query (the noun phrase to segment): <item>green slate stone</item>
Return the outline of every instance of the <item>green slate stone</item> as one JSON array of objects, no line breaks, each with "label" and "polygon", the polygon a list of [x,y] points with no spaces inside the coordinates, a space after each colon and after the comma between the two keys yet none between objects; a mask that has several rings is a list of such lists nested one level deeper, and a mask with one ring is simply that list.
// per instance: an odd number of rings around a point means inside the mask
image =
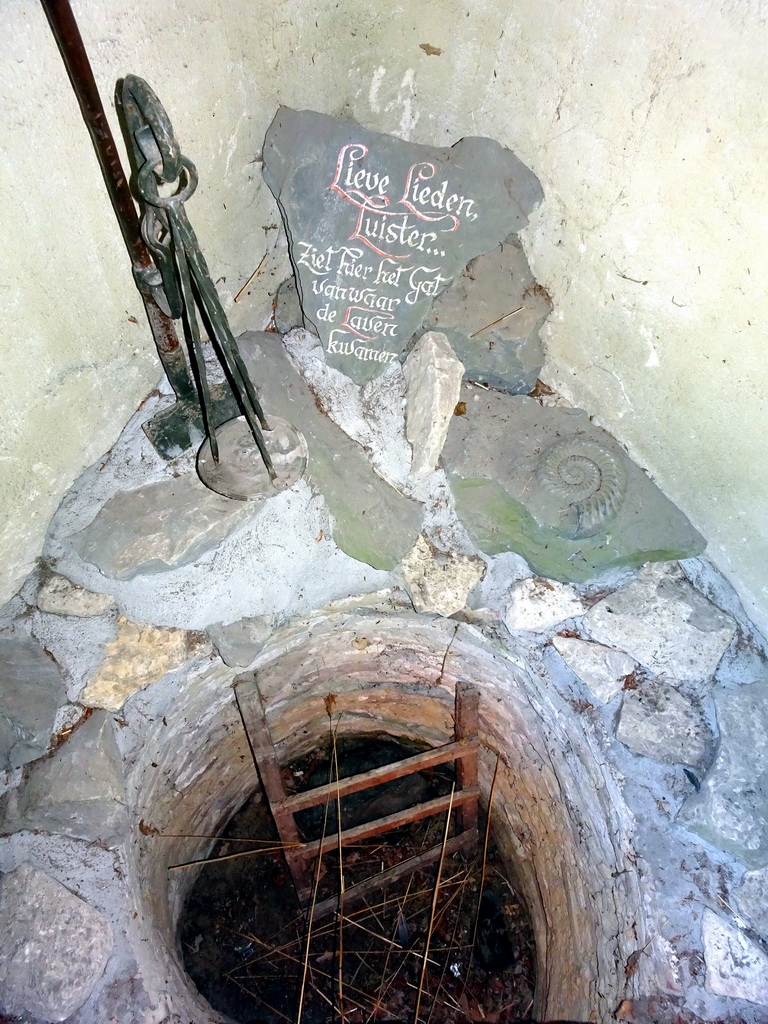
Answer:
[{"label": "green slate stone", "polygon": [[114,737],[114,726],[109,713],[97,710],[77,728],[62,746],[48,759],[39,761],[19,789],[12,792],[4,821],[0,821],[0,829],[7,831],[26,829],[56,833],[113,846],[118,844],[126,833],[128,826],[121,756]]},{"label": "green slate stone", "polygon": [[706,544],[700,534],[605,431],[591,424],[584,411],[543,407],[534,399],[464,387],[461,391],[467,414],[453,417],[442,459],[455,497],[457,511],[478,547],[489,555],[512,551],[522,555],[539,575],[565,582],[584,582],[611,568],[688,557],[702,552]]},{"label": "green slate stone", "polygon": [[351,557],[382,570],[392,570],[413,546],[421,530],[423,513],[420,505],[405,497],[376,475],[359,444],[353,441],[318,408],[315,398],[288,359],[278,334],[252,332],[239,337],[238,343],[248,371],[261,393],[266,416],[276,415],[291,422],[305,437],[308,448],[308,476],[323,496],[334,519],[333,538],[339,548]]}]

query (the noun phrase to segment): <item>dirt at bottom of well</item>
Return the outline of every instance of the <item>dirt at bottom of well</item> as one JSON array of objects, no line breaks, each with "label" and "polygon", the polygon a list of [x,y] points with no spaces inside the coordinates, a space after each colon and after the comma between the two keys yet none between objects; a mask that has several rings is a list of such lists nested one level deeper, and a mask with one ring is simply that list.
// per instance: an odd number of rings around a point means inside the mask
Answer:
[{"label": "dirt at bottom of well", "polygon": [[[530,1017],[535,983],[535,955],[531,923],[523,901],[510,881],[491,836],[485,856],[482,821],[477,851],[471,854],[456,853],[375,891],[366,898],[307,926],[282,854],[266,804],[258,793],[234,816],[210,856],[216,858],[253,849],[247,856],[218,861],[202,868],[188,898],[179,928],[180,944],[188,974],[211,1005],[243,1024],[347,1022],[413,1022],[417,1013],[422,1024],[457,1024],[469,1021],[510,1024]],[[445,817],[435,817],[343,849],[344,888],[443,842]],[[451,791],[451,770],[439,768],[350,797],[341,803],[342,827],[349,827]],[[339,741],[339,774],[342,778],[416,752],[392,740]],[[287,768],[286,778],[312,787],[327,781],[327,761],[322,754]],[[338,853],[324,855],[317,884],[316,903],[338,894],[340,875]],[[315,838],[323,828],[323,811],[300,822],[307,839]],[[325,823],[326,832],[335,831],[335,808]]]}]

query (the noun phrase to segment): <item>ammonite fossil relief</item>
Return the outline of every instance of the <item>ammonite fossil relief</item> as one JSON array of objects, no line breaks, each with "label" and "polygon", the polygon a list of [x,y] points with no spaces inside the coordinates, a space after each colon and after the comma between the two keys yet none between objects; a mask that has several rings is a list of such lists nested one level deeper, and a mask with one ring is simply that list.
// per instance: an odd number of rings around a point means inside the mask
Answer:
[{"label": "ammonite fossil relief", "polygon": [[587,437],[571,436],[557,441],[541,453],[534,476],[546,494],[555,500],[545,501],[547,524],[564,536],[574,539],[592,536],[601,531],[620,509],[626,493],[627,477],[623,454]]}]

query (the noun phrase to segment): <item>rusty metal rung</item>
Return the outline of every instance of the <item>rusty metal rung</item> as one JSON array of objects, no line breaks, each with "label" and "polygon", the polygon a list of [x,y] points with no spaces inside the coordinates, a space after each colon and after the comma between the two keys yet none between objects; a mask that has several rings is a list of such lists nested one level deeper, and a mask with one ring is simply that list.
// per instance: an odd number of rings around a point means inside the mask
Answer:
[{"label": "rusty metal rung", "polygon": [[377,768],[332,782],[301,793],[291,795],[279,804],[280,809],[289,809],[294,812],[324,803],[328,799],[342,798],[350,794],[382,784],[446,762],[471,756],[477,752],[477,741],[461,741],[450,743]]},{"label": "rusty metal rung", "polygon": [[[373,876],[345,889],[343,900],[345,908],[364,898],[372,892],[403,877],[408,876],[439,859],[442,853],[446,858],[459,850],[476,845],[478,835],[470,829],[447,841],[444,846],[438,845],[420,854],[412,856]],[[333,896],[316,904],[312,912],[313,921],[317,921],[338,909],[339,903],[338,896]],[[311,890],[305,890],[300,895],[300,901],[305,905],[311,897]]]},{"label": "rusty metal rung", "polygon": [[[473,684],[461,680],[456,684],[454,741],[396,762],[291,796],[286,792],[255,674],[249,673],[235,680],[234,691],[251,752],[281,840],[285,847],[285,857],[301,904],[306,906],[311,888],[311,863],[328,850],[375,836],[401,826],[453,809],[460,834],[446,843],[446,852],[476,844],[479,793],[477,774],[479,691]],[[293,815],[300,810],[386,783],[448,761],[455,761],[457,787],[451,796],[442,796],[375,820],[296,847],[300,835]],[[356,891],[368,892],[382,884],[439,858],[442,847],[436,847],[349,888],[344,897]]]},{"label": "rusty metal rung", "polygon": [[340,841],[342,846],[353,844],[416,821],[447,811],[450,806],[455,808],[471,802],[476,802],[479,797],[479,788],[473,787],[467,790],[457,791],[450,795],[435,798],[431,800],[352,828],[328,835],[322,839],[305,844],[299,849],[290,852],[292,857],[312,858],[337,847]]}]

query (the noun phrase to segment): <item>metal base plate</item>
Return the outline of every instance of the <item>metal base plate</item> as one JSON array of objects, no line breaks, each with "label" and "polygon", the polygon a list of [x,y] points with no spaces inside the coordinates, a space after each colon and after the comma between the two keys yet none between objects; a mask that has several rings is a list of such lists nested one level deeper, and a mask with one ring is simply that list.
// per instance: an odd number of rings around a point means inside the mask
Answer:
[{"label": "metal base plate", "polygon": [[274,495],[294,485],[305,474],[307,462],[307,446],[304,438],[292,425],[278,417],[267,417],[271,429],[262,433],[277,476],[274,482],[270,479],[245,418],[240,416],[225,423],[216,429],[220,460],[217,464],[212,457],[209,438],[204,442],[198,454],[197,471],[202,482],[211,489],[229,498],[240,500],[253,500]]},{"label": "metal base plate", "polygon": [[[194,395],[188,399],[178,399],[172,406],[157,413],[143,425],[144,432],[162,458],[169,460],[175,459],[193,445],[198,445],[205,434],[198,397]],[[213,421],[216,428],[239,414],[238,404],[228,384],[224,383],[216,383],[211,388],[211,396],[213,408]]]}]

